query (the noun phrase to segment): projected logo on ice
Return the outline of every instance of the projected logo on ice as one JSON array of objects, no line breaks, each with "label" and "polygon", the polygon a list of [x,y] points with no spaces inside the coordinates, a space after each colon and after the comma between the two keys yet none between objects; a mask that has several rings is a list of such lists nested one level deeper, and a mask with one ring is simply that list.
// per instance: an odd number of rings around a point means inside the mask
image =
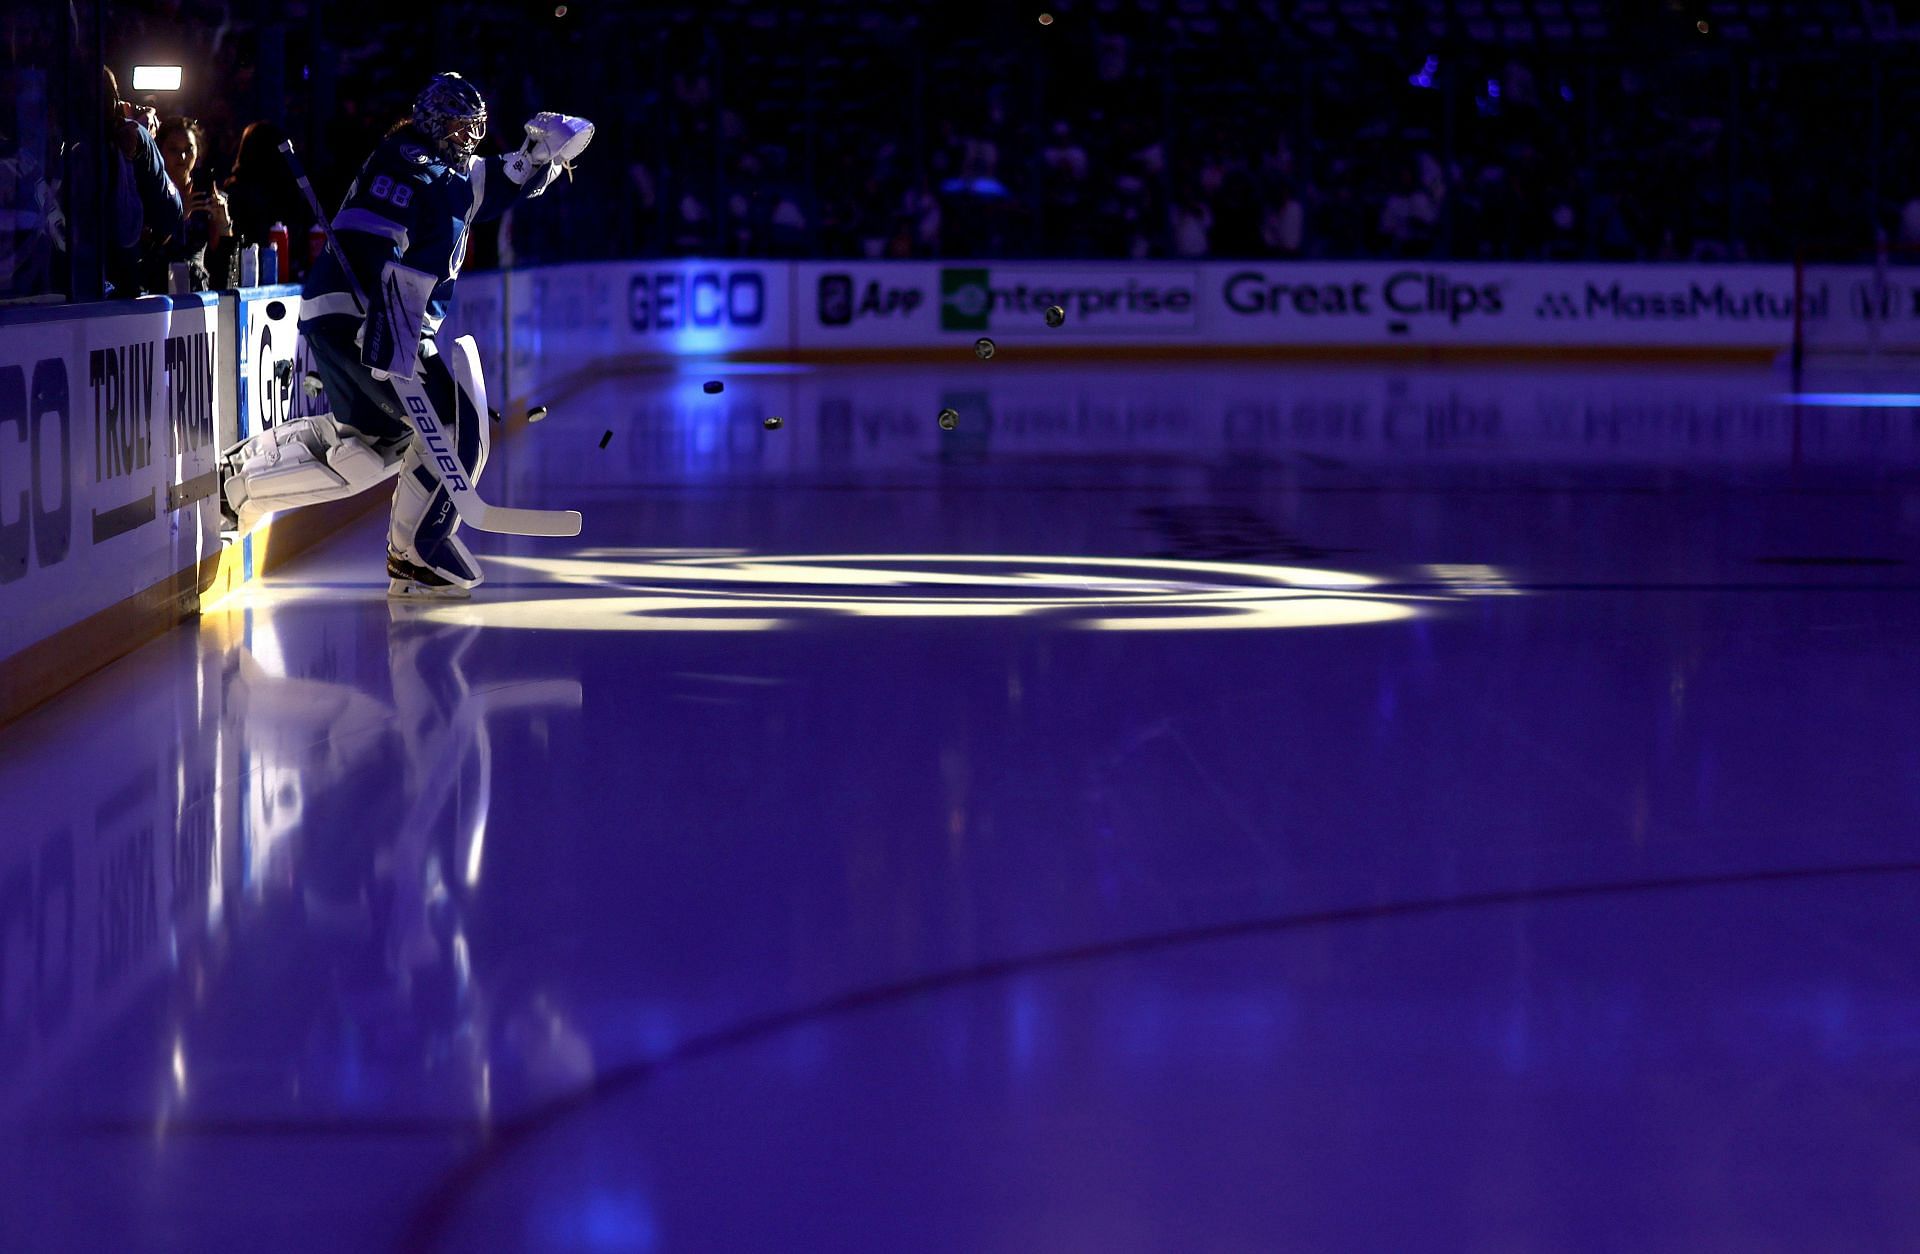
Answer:
[{"label": "projected logo on ice", "polygon": [[[423,613],[435,622],[486,627],[586,631],[755,631],[844,618],[1026,618],[1076,629],[1115,631],[1231,630],[1342,626],[1404,620],[1417,614],[1419,604],[1504,586],[1489,570],[1467,582],[1438,573],[1416,593],[1383,587],[1374,577],[1328,570],[1234,562],[1102,557],[861,554],[771,556],[735,551],[596,549],[561,558],[488,557],[495,578],[477,601],[436,605]],[[536,589],[554,584],[574,589],[560,595],[538,595]]]}]

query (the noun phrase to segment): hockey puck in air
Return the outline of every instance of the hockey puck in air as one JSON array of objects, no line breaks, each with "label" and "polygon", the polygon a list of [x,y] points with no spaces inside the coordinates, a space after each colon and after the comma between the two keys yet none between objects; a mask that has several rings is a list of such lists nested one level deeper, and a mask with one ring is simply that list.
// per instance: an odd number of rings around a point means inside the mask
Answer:
[{"label": "hockey puck in air", "polygon": [[536,423],[545,419],[548,414],[548,407],[541,405],[529,408],[526,420],[530,423]]},{"label": "hockey puck in air", "polygon": [[981,360],[989,360],[996,354],[997,347],[991,338],[982,337],[974,344],[974,351]]},{"label": "hockey puck in air", "polygon": [[783,424],[783,420],[777,416],[769,416],[763,422],[763,427],[768,430],[777,430],[781,428]]},{"label": "hockey puck in air", "polygon": [[613,434],[610,429],[605,431],[599,445],[600,449],[605,449],[610,442]]},{"label": "hockey puck in air", "polygon": [[948,407],[941,410],[938,416],[939,426],[944,430],[950,431],[956,429],[959,418],[958,410]]},{"label": "hockey puck in air", "polygon": [[708,394],[716,394],[721,393],[724,389],[724,383],[720,381],[714,380],[703,383],[703,391]]},{"label": "hockey puck in air", "polygon": [[1048,307],[1044,314],[1046,325],[1051,328],[1057,328],[1063,325],[1066,318],[1066,313],[1063,307],[1057,304]]}]

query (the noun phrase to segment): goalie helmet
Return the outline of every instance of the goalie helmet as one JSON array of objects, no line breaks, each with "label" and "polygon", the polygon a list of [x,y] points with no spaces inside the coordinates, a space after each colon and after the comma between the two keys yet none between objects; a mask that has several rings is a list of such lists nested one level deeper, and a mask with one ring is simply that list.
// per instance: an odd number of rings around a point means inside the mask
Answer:
[{"label": "goalie helmet", "polygon": [[487,130],[487,110],[484,98],[476,87],[457,73],[448,72],[435,75],[417,97],[412,109],[412,123],[433,144],[440,156],[450,161],[471,159]]}]

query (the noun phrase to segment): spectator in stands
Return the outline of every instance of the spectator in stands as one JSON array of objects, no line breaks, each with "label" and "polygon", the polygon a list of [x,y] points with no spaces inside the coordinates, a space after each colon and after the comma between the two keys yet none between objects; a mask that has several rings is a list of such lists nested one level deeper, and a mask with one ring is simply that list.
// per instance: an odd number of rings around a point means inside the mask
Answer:
[{"label": "spectator in stands", "polygon": [[1380,215],[1379,232],[1383,248],[1392,256],[1403,257],[1425,256],[1430,252],[1438,217],[1438,210],[1430,193],[1419,183],[1411,169],[1402,169],[1396,189],[1387,197]]},{"label": "spectator in stands", "polygon": [[312,222],[277,147],[283,136],[279,128],[269,121],[254,121],[244,129],[224,191],[233,244],[236,250],[252,245],[266,246],[274,223],[285,223],[296,240]]},{"label": "spectator in stands", "polygon": [[1212,213],[1202,198],[1198,187],[1190,185],[1173,207],[1170,216],[1173,255],[1182,258],[1200,258],[1209,255],[1210,235],[1213,222]]},{"label": "spectator in stands", "polygon": [[1301,255],[1304,241],[1305,214],[1303,205],[1294,193],[1291,181],[1279,180],[1266,205],[1261,228],[1261,241],[1267,254],[1284,259],[1296,259]]},{"label": "spectator in stands", "polygon": [[1898,236],[1898,241],[1903,249],[1920,249],[1920,194],[1906,201],[1901,213]]},{"label": "spectator in stands", "polygon": [[709,251],[711,231],[710,216],[704,202],[692,190],[686,190],[680,198],[673,242],[675,250],[683,254],[696,255]]},{"label": "spectator in stands", "polygon": [[111,70],[102,66],[102,96],[111,142],[107,150],[82,164],[104,180],[108,210],[105,267],[109,295],[124,298],[143,294],[143,281],[154,273],[153,260],[166,243],[180,233],[183,223],[183,201],[167,176],[155,137],[159,119],[152,109],[122,101],[117,80]]},{"label": "spectator in stands", "polygon": [[159,251],[163,265],[184,263],[189,268],[189,290],[197,291],[238,286],[233,263],[236,254],[227,196],[214,185],[210,171],[199,170],[200,136],[198,125],[192,119],[175,116],[161,123],[157,140],[167,175],[185,204],[186,213],[182,230]]},{"label": "spectator in stands", "polygon": [[1083,218],[1084,189],[1088,178],[1089,158],[1085,148],[1074,139],[1070,124],[1059,120],[1053,127],[1052,139],[1042,154],[1044,169],[1043,197],[1046,252],[1054,256],[1075,255],[1083,251],[1079,244],[1086,236]]},{"label": "spectator in stands", "polygon": [[1262,217],[1257,190],[1251,175],[1236,164],[1223,172],[1218,192],[1212,197],[1213,223],[1210,245],[1213,256],[1232,258],[1251,258],[1262,254],[1265,250],[1262,238]]},{"label": "spectator in stands", "polygon": [[55,285],[54,258],[65,249],[65,220],[38,153],[18,139],[12,126],[0,125],[0,300],[40,296]]},{"label": "spectator in stands", "polygon": [[[1755,27],[1731,77],[1694,61],[1699,49],[1737,46],[1682,21],[1667,34],[1607,3],[1569,19],[1563,0],[1523,0],[1528,18],[1477,21],[1452,4],[1441,57],[1411,3],[1088,2],[1046,31],[1047,58],[1032,59],[1033,25],[1005,26],[979,6],[903,0],[848,10],[839,24],[816,20],[818,5],[580,6],[549,35],[498,22],[473,31],[475,77],[511,94],[523,88],[528,39],[631,47],[659,72],[638,77],[595,60],[571,80],[581,92],[626,92],[634,181],[583,188],[579,219],[602,229],[564,231],[551,213],[528,225],[522,262],[667,251],[799,254],[1168,256],[1197,246],[1204,212],[1207,255],[1545,257],[1782,259],[1800,239],[1860,239],[1871,221],[1920,244],[1920,207],[1906,222],[1903,193],[1874,206],[1867,171],[1906,168],[1920,79],[1801,72],[1798,26]],[[174,0],[124,0],[108,33],[116,64],[160,31],[206,36],[180,100],[209,122],[208,150],[221,149],[225,100],[273,108],[314,139],[310,161],[323,202],[336,204],[352,172],[327,157],[364,150],[402,102],[391,93],[433,22],[427,9],[341,0],[316,11],[314,77],[292,80],[258,57],[253,14],[184,22],[226,7]],[[263,244],[274,221],[288,224],[297,261],[305,252],[307,218],[264,129],[249,128],[227,189],[236,240]],[[53,187],[74,225],[68,238],[97,253],[55,273],[98,273],[107,234],[93,210],[122,188]],[[1825,115],[1862,117],[1876,96],[1891,122],[1871,163],[1862,159],[1872,128],[1831,128]],[[49,184],[78,169],[30,122],[23,133]],[[43,237],[15,230],[14,272],[43,266]],[[0,170],[11,223],[28,221],[21,174]],[[1198,201],[1168,202],[1191,178]]]}]

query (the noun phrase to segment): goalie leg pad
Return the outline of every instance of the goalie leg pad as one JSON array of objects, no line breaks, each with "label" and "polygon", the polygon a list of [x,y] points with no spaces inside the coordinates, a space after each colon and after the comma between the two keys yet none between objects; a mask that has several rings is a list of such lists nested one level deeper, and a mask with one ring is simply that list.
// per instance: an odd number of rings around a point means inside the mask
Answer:
[{"label": "goalie leg pad", "polygon": [[[409,564],[426,568],[462,588],[476,587],[484,578],[477,562],[456,534],[461,520],[446,489],[432,468],[424,463],[418,438],[409,443],[394,498],[389,535],[389,550]],[[440,429],[451,432],[453,455],[470,483],[477,483],[488,452],[488,425],[483,384],[479,382],[477,354],[470,337],[462,337],[451,351],[422,358],[423,392],[434,410],[432,420]],[[456,383],[455,369],[469,376]],[[449,357],[459,364],[450,368]],[[472,391],[479,391],[478,405]]]},{"label": "goalie leg pad", "polygon": [[349,496],[381,482],[399,469],[398,458],[389,460],[368,443],[342,435],[328,416],[293,419],[236,445],[223,454],[222,463],[227,472],[222,492],[237,518],[243,535],[269,513]]}]

